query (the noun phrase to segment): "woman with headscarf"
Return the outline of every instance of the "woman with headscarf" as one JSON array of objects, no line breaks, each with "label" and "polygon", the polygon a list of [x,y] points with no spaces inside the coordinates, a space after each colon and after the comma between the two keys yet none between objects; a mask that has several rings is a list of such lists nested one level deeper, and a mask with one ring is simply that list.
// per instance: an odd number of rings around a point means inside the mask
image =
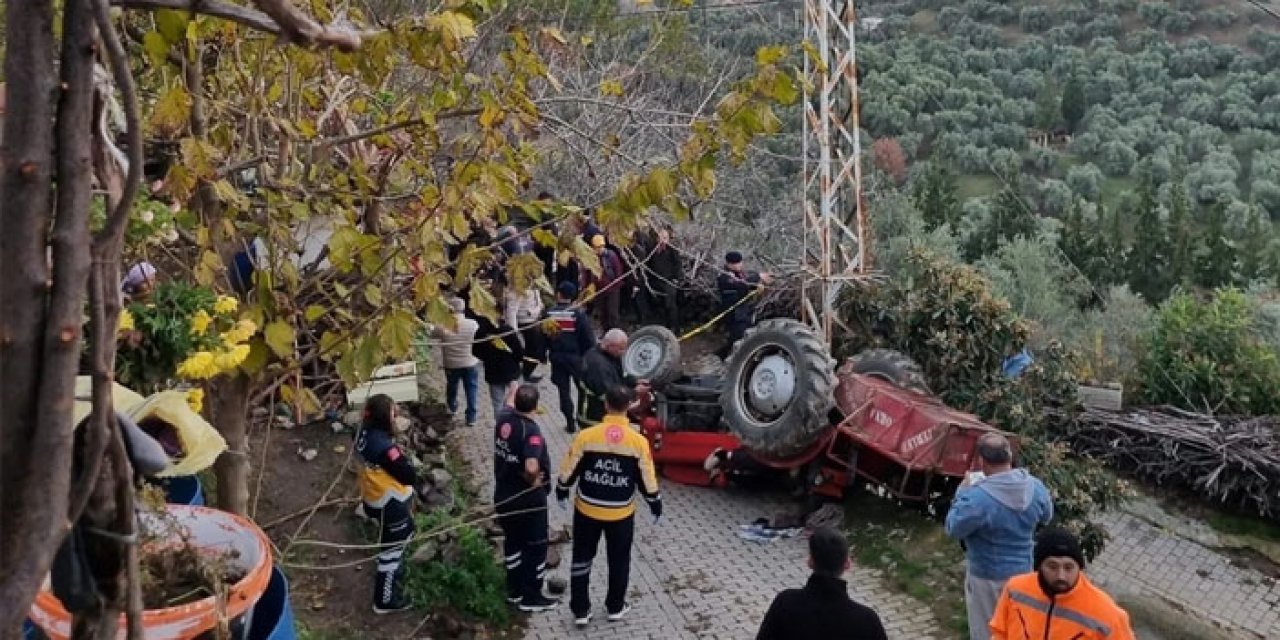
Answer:
[{"label": "woman with headscarf", "polygon": [[124,295],[126,303],[133,301],[147,298],[153,290],[156,282],[157,270],[152,264],[146,261],[141,261],[131,266],[121,283],[121,290]]}]

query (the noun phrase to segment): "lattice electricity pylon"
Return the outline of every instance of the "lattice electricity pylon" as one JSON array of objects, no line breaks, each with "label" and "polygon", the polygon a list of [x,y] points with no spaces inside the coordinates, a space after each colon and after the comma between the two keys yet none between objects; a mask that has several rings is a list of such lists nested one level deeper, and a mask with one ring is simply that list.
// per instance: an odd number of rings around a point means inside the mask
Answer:
[{"label": "lattice electricity pylon", "polygon": [[842,324],[833,307],[840,292],[849,282],[862,276],[866,265],[865,202],[862,196],[862,178],[856,43],[857,18],[853,0],[805,0],[805,62],[803,172],[805,195],[805,220],[804,261],[806,274],[802,304],[805,320],[831,342],[833,326]]}]

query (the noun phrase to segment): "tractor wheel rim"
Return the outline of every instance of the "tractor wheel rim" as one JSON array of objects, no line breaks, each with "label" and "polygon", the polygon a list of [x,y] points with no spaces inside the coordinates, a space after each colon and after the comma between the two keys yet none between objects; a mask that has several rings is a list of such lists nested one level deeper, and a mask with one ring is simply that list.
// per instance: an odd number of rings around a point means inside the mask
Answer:
[{"label": "tractor wheel rim", "polygon": [[633,375],[642,377],[651,374],[661,360],[663,351],[662,346],[655,338],[643,337],[633,343],[624,355],[624,369]]},{"label": "tractor wheel rim", "polygon": [[794,396],[796,383],[795,369],[789,359],[778,353],[762,357],[750,371],[746,384],[745,394],[747,402],[753,413],[770,421],[780,416],[790,404]]}]

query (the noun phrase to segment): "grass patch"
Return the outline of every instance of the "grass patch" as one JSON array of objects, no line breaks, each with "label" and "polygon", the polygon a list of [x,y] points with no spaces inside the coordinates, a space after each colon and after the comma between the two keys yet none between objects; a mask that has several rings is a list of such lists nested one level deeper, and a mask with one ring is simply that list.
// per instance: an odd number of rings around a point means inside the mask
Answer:
[{"label": "grass patch", "polygon": [[946,537],[940,523],[908,508],[866,493],[859,493],[846,503],[846,522],[855,558],[860,565],[881,570],[888,585],[895,590],[907,594],[929,606],[947,637],[967,640],[968,634],[963,592],[964,574],[963,553],[957,544]]},{"label": "grass patch", "polygon": [[1238,536],[1250,537],[1273,542],[1280,542],[1280,524],[1270,521],[1255,517],[1219,512],[1213,512],[1206,515],[1206,522],[1215,530],[1221,533]]}]

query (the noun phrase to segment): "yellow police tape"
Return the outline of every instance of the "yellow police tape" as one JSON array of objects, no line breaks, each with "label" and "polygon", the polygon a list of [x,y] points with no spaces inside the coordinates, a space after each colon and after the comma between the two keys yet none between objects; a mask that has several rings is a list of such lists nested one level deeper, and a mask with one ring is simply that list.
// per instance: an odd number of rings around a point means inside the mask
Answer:
[{"label": "yellow police tape", "polygon": [[745,303],[763,290],[763,287],[757,287],[749,292],[738,301],[717,315],[707,322],[687,332],[679,337],[678,341],[682,342],[709,329],[716,324],[728,314],[735,310],[739,306]]}]

